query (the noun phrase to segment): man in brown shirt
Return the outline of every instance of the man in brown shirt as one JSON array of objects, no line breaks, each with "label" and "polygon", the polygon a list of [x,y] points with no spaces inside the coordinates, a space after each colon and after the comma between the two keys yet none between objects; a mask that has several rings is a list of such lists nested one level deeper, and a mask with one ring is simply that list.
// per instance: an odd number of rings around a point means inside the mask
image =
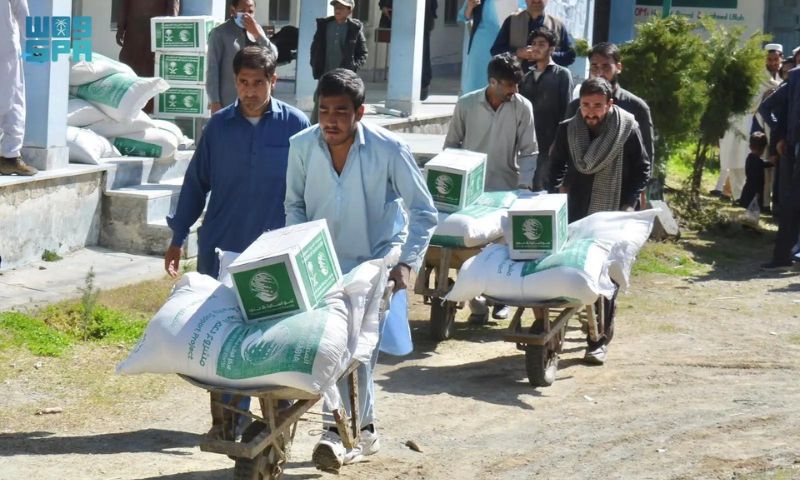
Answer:
[{"label": "man in brown shirt", "polygon": [[178,16],[180,7],[180,0],[123,0],[118,13],[116,41],[122,48],[119,57],[120,61],[130,66],[139,77],[154,77],[154,54],[151,50],[151,37],[150,18],[161,16]]}]

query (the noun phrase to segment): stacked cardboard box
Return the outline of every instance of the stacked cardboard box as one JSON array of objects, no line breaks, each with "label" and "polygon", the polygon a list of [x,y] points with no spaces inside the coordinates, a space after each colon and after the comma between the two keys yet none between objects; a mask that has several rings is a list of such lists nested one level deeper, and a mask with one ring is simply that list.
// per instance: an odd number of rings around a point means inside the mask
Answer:
[{"label": "stacked cardboard box", "polygon": [[209,118],[210,112],[205,88],[206,78],[206,56],[208,36],[217,23],[212,16],[188,16],[184,17],[155,17],[151,19],[151,49],[156,54],[155,74],[166,80],[171,88],[155,97],[154,116],[167,119],[190,118]]},{"label": "stacked cardboard box", "polygon": [[440,212],[454,212],[462,209],[476,202],[484,192],[484,188],[486,168],[486,154],[465,150],[447,149],[425,164],[424,174],[428,188],[433,198],[435,205]]},{"label": "stacked cardboard box", "polygon": [[511,260],[533,260],[542,258],[559,252],[567,241],[568,223],[567,194],[544,194],[530,197],[520,197],[509,207],[506,235],[509,248],[509,255]]},{"label": "stacked cardboard box", "polygon": [[321,304],[330,290],[339,285],[342,275],[327,225],[326,220],[317,220],[264,233],[243,252],[227,269],[231,274],[241,309],[247,322],[292,314],[313,309]]}]

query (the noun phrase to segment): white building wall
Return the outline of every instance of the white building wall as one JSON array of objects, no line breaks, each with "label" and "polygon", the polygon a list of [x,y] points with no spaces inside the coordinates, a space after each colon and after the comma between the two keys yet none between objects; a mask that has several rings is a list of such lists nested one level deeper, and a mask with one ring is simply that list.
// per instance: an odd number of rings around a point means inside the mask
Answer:
[{"label": "white building wall", "polygon": [[[765,0],[738,0],[736,9],[718,8],[706,8],[672,7],[671,14],[684,16],[695,21],[702,15],[711,15],[720,23],[728,27],[744,25],[746,29],[742,38],[746,38],[758,31],[763,31],[765,23]],[[642,6],[637,3],[634,14],[636,23],[644,22],[652,15],[662,15],[662,7]]]}]

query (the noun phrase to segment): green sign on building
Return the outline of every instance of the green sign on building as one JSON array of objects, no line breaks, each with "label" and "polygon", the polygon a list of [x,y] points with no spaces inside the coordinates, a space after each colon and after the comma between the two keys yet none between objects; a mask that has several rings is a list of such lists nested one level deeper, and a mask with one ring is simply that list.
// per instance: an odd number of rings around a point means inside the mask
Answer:
[{"label": "green sign on building", "polygon": [[[734,9],[738,8],[738,0],[671,0],[671,7],[702,8],[715,8]],[[663,0],[637,0],[636,4],[639,6],[644,6],[661,7],[665,4]]]}]

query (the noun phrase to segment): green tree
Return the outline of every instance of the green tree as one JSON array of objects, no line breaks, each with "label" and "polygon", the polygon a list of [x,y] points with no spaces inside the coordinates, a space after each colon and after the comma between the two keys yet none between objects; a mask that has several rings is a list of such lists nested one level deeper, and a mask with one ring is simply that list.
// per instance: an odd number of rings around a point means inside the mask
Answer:
[{"label": "green tree", "polygon": [[690,201],[692,206],[699,207],[699,198],[702,176],[709,154],[730,127],[731,121],[735,116],[748,113],[754,108],[764,69],[764,53],[760,45],[770,37],[760,34],[755,34],[742,43],[740,40],[744,31],[742,27],[727,29],[708,18],[704,18],[700,22],[709,35],[705,51],[707,68],[703,79],[708,87],[699,127],[699,133],[690,185]]},{"label": "green tree", "polygon": [[653,17],[650,21],[637,26],[637,35],[635,40],[622,46],[621,52],[624,69],[621,75],[621,84],[647,102],[651,110],[655,131],[652,175],[656,180],[650,191],[653,198],[661,198],[666,175],[666,165],[670,151],[680,143],[692,137],[697,131],[705,104],[707,85],[703,81],[707,60],[703,53],[705,48],[703,39],[696,32],[697,25],[680,16],[671,16],[666,18]]}]

